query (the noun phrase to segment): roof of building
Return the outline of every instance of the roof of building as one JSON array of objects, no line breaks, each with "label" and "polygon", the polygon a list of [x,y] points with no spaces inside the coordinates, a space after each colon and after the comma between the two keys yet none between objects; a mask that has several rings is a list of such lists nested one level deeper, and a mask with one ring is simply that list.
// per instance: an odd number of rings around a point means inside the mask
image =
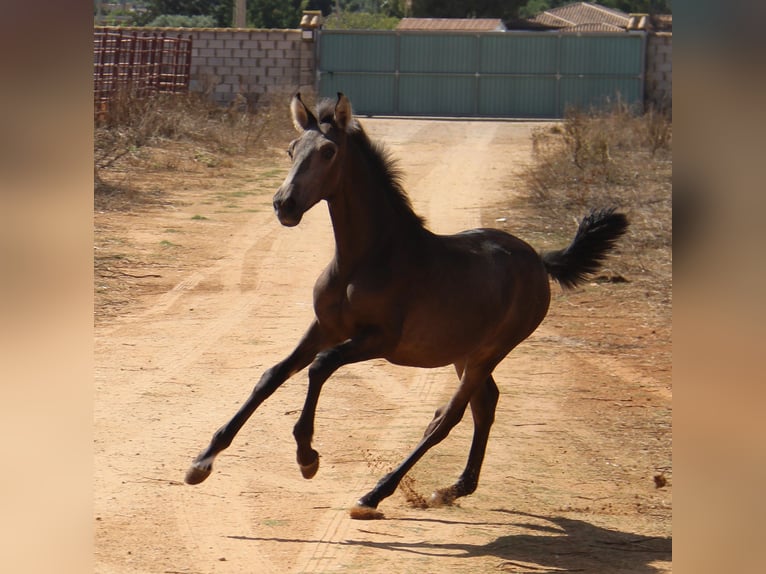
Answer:
[{"label": "roof of building", "polygon": [[564,28],[589,24],[604,24],[623,29],[629,27],[630,15],[622,11],[587,2],[577,2],[545,11],[531,19],[531,21],[553,27]]},{"label": "roof of building", "polygon": [[585,23],[566,27],[560,30],[561,32],[570,33],[579,33],[602,32],[609,32],[613,33],[618,32],[625,32],[625,28],[611,24],[601,23]]},{"label": "roof of building", "polygon": [[505,31],[506,27],[501,19],[481,18],[457,19],[459,18],[402,18],[397,26],[396,30],[443,31]]}]

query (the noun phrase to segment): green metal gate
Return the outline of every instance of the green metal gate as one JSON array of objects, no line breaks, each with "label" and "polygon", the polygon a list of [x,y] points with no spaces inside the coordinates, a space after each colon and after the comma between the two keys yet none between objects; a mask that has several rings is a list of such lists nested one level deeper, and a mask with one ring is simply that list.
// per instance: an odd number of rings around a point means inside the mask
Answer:
[{"label": "green metal gate", "polygon": [[566,34],[547,32],[444,33],[440,32],[323,30],[319,36],[319,96],[333,97],[339,90],[349,96],[357,113],[371,115],[544,118],[561,118],[568,106],[599,107],[619,97],[623,102],[640,105],[643,100],[645,33],[597,34]]}]

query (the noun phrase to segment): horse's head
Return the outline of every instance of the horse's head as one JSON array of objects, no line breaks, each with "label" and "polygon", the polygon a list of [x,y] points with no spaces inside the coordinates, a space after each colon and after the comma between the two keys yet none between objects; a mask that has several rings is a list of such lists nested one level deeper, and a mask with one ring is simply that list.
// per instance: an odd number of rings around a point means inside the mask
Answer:
[{"label": "horse's head", "polygon": [[339,184],[341,177],[341,167],[346,138],[346,131],[353,121],[350,101],[340,92],[334,108],[328,108],[324,114],[321,108],[319,120],[305,105],[298,93],[292,98],[290,108],[294,125],[300,135],[289,144],[288,153],[292,161],[292,166],[285,180],[276,193],[273,200],[274,209],[279,220],[285,226],[295,226],[301,221],[303,214],[321,200],[330,198]]}]

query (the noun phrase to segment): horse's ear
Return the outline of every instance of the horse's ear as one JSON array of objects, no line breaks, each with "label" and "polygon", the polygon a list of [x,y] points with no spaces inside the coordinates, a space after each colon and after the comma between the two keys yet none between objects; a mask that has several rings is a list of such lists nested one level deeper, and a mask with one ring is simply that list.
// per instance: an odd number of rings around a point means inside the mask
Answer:
[{"label": "horse's ear", "polygon": [[345,131],[352,121],[353,117],[351,103],[347,97],[342,93],[338,91],[338,99],[335,108],[335,123],[341,130]]},{"label": "horse's ear", "polygon": [[292,97],[290,104],[290,109],[294,126],[299,133],[312,127],[316,127],[318,125],[315,117],[305,105],[302,100],[299,92]]}]

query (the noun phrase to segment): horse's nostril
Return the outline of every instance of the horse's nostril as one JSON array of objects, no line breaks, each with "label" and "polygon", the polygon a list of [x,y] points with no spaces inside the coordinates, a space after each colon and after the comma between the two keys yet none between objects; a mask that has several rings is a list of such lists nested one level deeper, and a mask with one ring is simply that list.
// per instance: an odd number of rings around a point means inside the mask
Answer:
[{"label": "horse's nostril", "polygon": [[274,206],[275,210],[280,211],[290,211],[294,209],[296,204],[294,198],[288,197],[280,200],[274,200]]}]

